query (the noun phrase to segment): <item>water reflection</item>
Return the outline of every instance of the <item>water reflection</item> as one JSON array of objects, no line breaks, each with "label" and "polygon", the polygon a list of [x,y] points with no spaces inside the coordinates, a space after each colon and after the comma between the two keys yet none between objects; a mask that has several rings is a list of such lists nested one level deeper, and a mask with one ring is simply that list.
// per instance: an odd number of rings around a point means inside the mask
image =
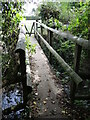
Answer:
[{"label": "water reflection", "polygon": [[[4,110],[11,107],[15,106],[20,103],[23,103],[23,94],[22,87],[21,83],[16,83],[18,84],[8,86],[8,87],[3,88],[2,97],[2,110]],[[10,120],[8,119],[12,120],[16,118],[20,118],[21,117],[21,113],[22,113],[24,109],[22,109],[16,112],[11,112],[10,114],[6,115],[1,115],[3,116],[2,120]]]}]

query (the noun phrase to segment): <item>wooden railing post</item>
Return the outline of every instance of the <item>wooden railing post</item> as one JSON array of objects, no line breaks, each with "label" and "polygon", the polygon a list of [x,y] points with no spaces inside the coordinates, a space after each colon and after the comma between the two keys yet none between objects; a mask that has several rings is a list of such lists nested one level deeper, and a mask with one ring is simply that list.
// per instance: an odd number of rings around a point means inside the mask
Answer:
[{"label": "wooden railing post", "polygon": [[35,22],[33,22],[30,33],[29,34],[30,37],[32,33],[33,34],[32,30],[33,32],[34,23]]},{"label": "wooden railing post", "polygon": [[33,23],[34,25],[34,38],[35,36],[35,22]]},{"label": "wooden railing post", "polygon": [[[40,26],[41,30],[41,35],[43,38],[43,28],[44,27]],[[40,41],[40,44],[42,48],[42,41]]]},{"label": "wooden railing post", "polygon": [[[88,29],[88,42],[89,40],[88,44],[88,48],[90,45],[90,26]],[[89,64],[90,67],[90,50],[88,50],[88,54]],[[89,75],[90,77],[90,73],[89,71]],[[90,70],[89,68],[88,71]]]},{"label": "wooden railing post", "polygon": [[[74,69],[77,74],[79,72],[80,60],[81,55],[82,47],[76,43],[75,50],[74,63]],[[76,89],[76,85],[74,81],[72,79],[71,84],[71,90],[70,91],[71,101],[73,104],[75,97]]]},{"label": "wooden railing post", "polygon": [[74,65],[74,69],[77,74],[79,72],[80,60],[82,48],[80,45],[76,44],[75,48],[75,52]]},{"label": "wooden railing post", "polygon": [[[52,48],[52,45],[53,33],[52,31],[48,30],[48,38],[49,44]],[[49,60],[51,64],[52,62],[52,55],[50,51],[49,56]]]},{"label": "wooden railing post", "polygon": [[26,105],[27,101],[27,88],[26,75],[26,71],[25,58],[25,52],[23,51],[19,54],[20,58],[20,65],[21,69],[20,67],[21,71],[22,82],[23,88],[23,95],[24,105]]},{"label": "wooden railing post", "polygon": [[34,36],[36,39],[36,22],[34,22]]},{"label": "wooden railing post", "polygon": [[[37,24],[38,20],[36,20],[36,31],[38,31],[38,22]],[[38,36],[36,32],[36,38],[38,41]]]},{"label": "wooden railing post", "polygon": [[36,24],[37,20],[35,23],[35,37],[37,40],[37,32],[36,34],[37,26],[37,22]]}]

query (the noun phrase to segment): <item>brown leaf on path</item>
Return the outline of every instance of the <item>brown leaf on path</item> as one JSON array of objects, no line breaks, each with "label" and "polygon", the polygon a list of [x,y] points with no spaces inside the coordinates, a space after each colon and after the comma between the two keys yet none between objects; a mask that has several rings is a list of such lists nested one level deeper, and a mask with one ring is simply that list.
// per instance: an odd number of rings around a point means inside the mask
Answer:
[{"label": "brown leaf on path", "polygon": [[55,101],[51,101],[52,104],[55,104]]},{"label": "brown leaf on path", "polygon": [[47,112],[47,109],[43,110],[46,112]]},{"label": "brown leaf on path", "polygon": [[36,91],[35,95],[38,96],[38,93]]},{"label": "brown leaf on path", "polygon": [[36,105],[36,102],[34,100],[33,104]]},{"label": "brown leaf on path", "polygon": [[42,102],[45,104],[48,102],[44,101]]}]

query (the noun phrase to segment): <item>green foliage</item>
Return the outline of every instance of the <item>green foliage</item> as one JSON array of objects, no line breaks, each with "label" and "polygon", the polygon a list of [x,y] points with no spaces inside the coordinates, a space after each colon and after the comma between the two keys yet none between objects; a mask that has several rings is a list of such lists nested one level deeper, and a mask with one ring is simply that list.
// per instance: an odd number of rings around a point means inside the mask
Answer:
[{"label": "green foliage", "polygon": [[70,12],[70,7],[68,2],[60,2],[62,3],[58,2],[45,2],[41,4],[42,5],[38,7],[38,13],[44,23],[48,25],[49,23],[50,18],[52,21],[53,23],[55,19],[56,19],[64,23],[67,23],[72,15]]},{"label": "green foliage", "polygon": [[[73,33],[73,34],[78,36],[84,38],[88,39],[88,34],[89,20],[89,15],[90,7],[89,9],[90,3],[90,2],[86,3],[80,3],[82,2],[78,3],[75,3],[75,7],[72,8],[72,12],[74,15],[71,20],[69,25],[68,30]],[[76,6],[80,5],[79,6],[79,7]]]},{"label": "green foliage", "polygon": [[[86,39],[90,39],[88,37],[88,29],[90,25],[89,20],[90,12],[89,14],[90,8],[90,3],[89,1],[87,2],[60,2],[62,3],[58,2],[45,2],[41,4],[41,7],[40,5],[38,9],[39,13],[40,17],[41,15],[41,20],[47,25],[54,28],[60,29],[64,31],[68,29],[72,34],[73,32],[73,34]],[[65,24],[67,25],[64,25]]]},{"label": "green foliage", "polygon": [[20,2],[1,2],[2,16],[2,40],[4,44],[3,45],[4,51],[2,55],[2,72],[3,78],[1,79],[4,79],[4,76],[6,80],[7,78],[11,79],[11,74],[13,77],[14,71],[14,66],[16,66],[15,57],[15,50],[18,38],[19,32],[19,27],[18,27],[20,22],[22,19],[23,18],[21,14],[22,14],[22,3]]},{"label": "green foliage", "polygon": [[61,28],[62,28],[62,23],[57,19],[55,19],[55,23],[56,27]]},{"label": "green foliage", "polygon": [[22,4],[23,3],[17,2],[13,3],[15,2],[2,2],[2,19],[3,17],[2,26],[2,32],[3,38],[2,36],[2,41],[4,41],[8,50],[9,53],[11,54],[14,50],[16,46],[15,47],[18,38],[19,30],[18,26],[20,22],[22,19],[21,12],[20,14],[21,10],[22,6],[21,8]]},{"label": "green foliage", "polygon": [[25,38],[26,42],[25,41],[26,47],[28,50],[28,52],[29,50],[31,54],[32,54],[36,52],[36,44],[32,44],[30,41],[30,37],[26,36]]},{"label": "green foliage", "polygon": [[51,21],[49,21],[52,17],[54,21],[55,18],[57,18],[58,20],[59,16],[59,11],[57,5],[57,3],[53,4],[53,2],[46,2],[42,4],[41,3],[41,7],[40,5],[38,9],[39,13],[39,16],[41,16],[41,20],[47,24]]},{"label": "green foliage", "polygon": [[68,29],[67,25],[65,25],[57,19],[54,20],[55,26],[56,28],[62,30],[62,31],[66,31]]},{"label": "green foliage", "polygon": [[68,23],[70,19],[70,16],[72,16],[70,11],[70,7],[69,2],[62,2],[61,4],[60,2],[59,11],[60,9],[59,20],[60,21],[64,23]]},{"label": "green foliage", "polygon": [[[68,30],[73,34],[83,38],[88,39],[88,29],[90,25],[89,24],[89,18],[88,20],[89,16],[90,6],[90,2],[60,2],[62,3],[58,2],[46,2],[42,4],[41,3],[41,7],[39,7],[39,11],[42,21],[49,26],[55,28],[59,29],[63,31],[67,31]],[[70,42],[70,40],[61,40],[61,38],[55,36],[54,40],[53,41],[53,45],[55,50],[64,58],[66,62],[71,64],[72,60],[73,62],[74,48],[74,43]],[[57,13],[57,17],[56,15]],[[57,41],[59,42],[56,42]]]},{"label": "green foliage", "polygon": [[74,48],[75,44],[71,41],[66,39],[62,39],[58,36],[55,35],[54,38],[53,46],[54,48],[59,54],[68,64],[72,66],[73,65],[74,53]]}]

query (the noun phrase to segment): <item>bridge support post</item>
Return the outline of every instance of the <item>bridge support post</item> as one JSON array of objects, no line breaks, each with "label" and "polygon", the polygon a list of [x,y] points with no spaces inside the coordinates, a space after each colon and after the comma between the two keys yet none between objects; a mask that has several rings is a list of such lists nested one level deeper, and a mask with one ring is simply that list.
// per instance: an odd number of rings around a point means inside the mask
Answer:
[{"label": "bridge support post", "polygon": [[[38,20],[36,20],[36,31],[38,31],[38,22],[37,24]],[[36,32],[36,38],[38,41],[38,36]]]},{"label": "bridge support post", "polygon": [[75,99],[76,87],[76,83],[72,80],[71,79],[70,86],[70,92],[71,104],[73,104]]},{"label": "bridge support post", "polygon": [[81,46],[76,44],[75,51],[74,66],[74,69],[77,74],[79,72],[80,60],[82,48]]},{"label": "bridge support post", "polygon": [[[41,25],[41,35],[43,38],[43,27]],[[42,48],[42,41],[40,43]]]},{"label": "bridge support post", "polygon": [[34,24],[34,36],[36,39],[36,21]]},{"label": "bridge support post", "polygon": [[23,50],[22,53],[21,51],[19,55],[20,57],[20,65],[21,73],[22,81],[23,91],[23,95],[24,105],[26,105],[27,101],[27,88],[26,75],[26,71],[25,58],[25,52]]},{"label": "bridge support post", "polygon": [[[79,72],[80,60],[82,48],[80,45],[76,44],[75,49],[74,63],[74,69],[77,74]],[[71,79],[71,84],[70,88],[71,90],[70,91],[71,103],[73,103],[75,99],[76,87],[76,85],[74,81],[72,80]]]},{"label": "bridge support post", "polygon": [[[48,30],[48,38],[49,44],[52,48],[52,45],[53,33],[52,31]],[[52,55],[50,51],[49,56],[49,60],[51,64],[52,62]]]},{"label": "bridge support post", "polygon": [[34,38],[35,36],[35,22],[33,23],[34,25]]}]

